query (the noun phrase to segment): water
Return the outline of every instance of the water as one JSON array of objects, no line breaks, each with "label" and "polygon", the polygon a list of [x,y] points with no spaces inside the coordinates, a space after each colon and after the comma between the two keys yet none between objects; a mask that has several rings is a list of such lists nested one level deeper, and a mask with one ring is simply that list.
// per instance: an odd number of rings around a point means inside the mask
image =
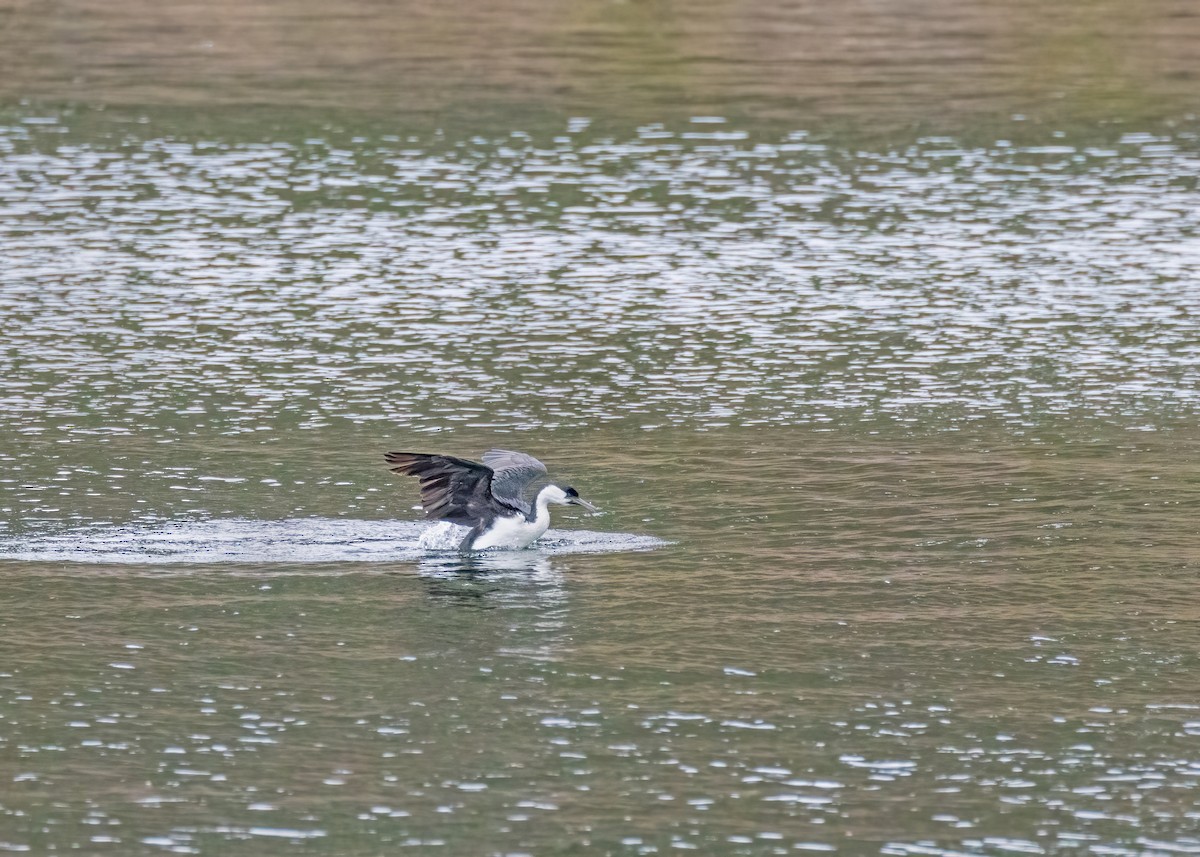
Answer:
[{"label": "water", "polygon": [[459,13],[427,0],[346,0],[335,13],[318,0],[297,0],[287,5],[220,0],[211,4],[148,7],[139,2],[67,0],[50,14],[36,4],[11,4],[0,37],[0,97],[121,106],[184,105],[191,117],[215,106],[246,106],[259,116],[273,106],[315,107],[322,121],[343,110],[429,115],[476,132],[482,115],[525,112],[662,121],[665,115],[773,117],[806,128],[816,115],[877,128],[899,122],[935,123],[1018,113],[1058,124],[1066,117],[1115,123],[1182,117],[1196,112],[1196,48],[1200,19],[1191,0],[1095,0],[1047,5],[1036,0],[909,0],[903,6],[860,0],[831,5],[813,0],[756,0],[742,5],[712,0],[554,4],[533,0],[495,0]]},{"label": "water", "polygon": [[[0,852],[112,854],[790,854],[794,853],[1178,855],[1200,851],[1200,636],[1196,631],[1199,198],[1194,53],[1199,20],[1184,3],[989,6],[927,1],[896,17],[866,3],[841,9],[613,4],[564,11],[516,1],[458,17],[413,3],[384,9],[228,4],[219,15],[75,4],[58,16],[14,9],[0,39]],[[556,506],[552,530],[534,548],[467,558],[429,542],[413,482],[388,473],[383,452],[410,448],[476,456],[491,446],[529,450],[606,512],[596,517]]]},{"label": "water", "polygon": [[[272,522],[231,518],[183,522],[161,527],[140,526],[73,528],[67,531],[10,540],[3,544],[4,558],[40,561],[113,565],[146,564],[160,566],[229,563],[245,565],[268,564],[285,567],[363,562],[380,563],[432,560],[453,565],[467,561],[457,553],[468,528],[446,523],[367,521],[312,517]],[[650,550],[668,545],[661,538],[580,530],[549,531],[528,551],[485,551],[472,559],[484,568],[513,566],[524,569],[536,558],[564,554]]]},{"label": "water", "polygon": [[[1194,324],[1200,293],[1189,287],[1200,259],[1194,186],[1200,165],[1195,136],[1113,135],[1104,147],[1053,137],[1054,145],[964,147],[951,140],[924,137],[885,152],[845,152],[797,133],[765,143],[734,131],[641,129],[625,139],[564,133],[539,140],[524,133],[448,144],[384,137],[232,144],[159,138],[61,144],[51,124],[8,128],[4,212],[13,235],[5,303],[21,372],[5,398],[13,415],[40,409],[71,433],[83,399],[108,418],[83,430],[112,435],[143,432],[174,410],[185,419],[176,430],[225,436],[378,421],[426,432],[449,427],[547,429],[635,420],[644,427],[757,425],[938,419],[949,425],[991,417],[1022,427],[1059,414],[1134,427],[1193,412],[1198,398]],[[51,430],[22,424],[24,435]]]}]

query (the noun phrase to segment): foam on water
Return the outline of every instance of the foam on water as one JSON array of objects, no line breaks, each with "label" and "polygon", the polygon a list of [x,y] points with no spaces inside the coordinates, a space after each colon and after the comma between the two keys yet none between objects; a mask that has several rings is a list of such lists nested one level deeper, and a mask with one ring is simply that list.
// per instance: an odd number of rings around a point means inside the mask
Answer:
[{"label": "foam on water", "polygon": [[[456,550],[462,538],[462,528],[451,524],[428,525],[424,522],[314,518],[262,521],[239,518],[181,522],[157,526],[105,525],[7,538],[0,542],[0,558],[27,561],[105,564],[311,564],[414,561]],[[488,551],[488,556],[505,554],[523,557],[653,550],[670,543],[651,536],[621,533],[552,529],[531,547],[521,551]]]}]

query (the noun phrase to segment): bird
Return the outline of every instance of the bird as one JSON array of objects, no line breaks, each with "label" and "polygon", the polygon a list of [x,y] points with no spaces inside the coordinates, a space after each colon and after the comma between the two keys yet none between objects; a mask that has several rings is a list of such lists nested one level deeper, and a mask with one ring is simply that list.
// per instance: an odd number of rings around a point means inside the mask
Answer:
[{"label": "bird", "polygon": [[462,551],[479,551],[491,548],[520,549],[528,546],[546,532],[550,524],[549,504],[578,505],[594,513],[599,511],[596,506],[583,499],[574,487],[550,483],[541,488],[530,502],[526,495],[530,485],[548,474],[546,466],[536,458],[524,453],[500,449],[492,449],[482,455],[482,463],[447,455],[407,452],[387,452],[384,457],[393,473],[418,477],[422,505],[427,519],[447,521],[471,528],[458,547]]}]

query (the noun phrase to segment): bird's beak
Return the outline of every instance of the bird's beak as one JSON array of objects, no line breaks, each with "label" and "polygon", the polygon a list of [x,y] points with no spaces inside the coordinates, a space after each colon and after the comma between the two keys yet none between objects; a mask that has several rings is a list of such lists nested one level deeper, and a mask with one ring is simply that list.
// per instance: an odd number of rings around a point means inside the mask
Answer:
[{"label": "bird's beak", "polygon": [[580,505],[592,513],[599,513],[599,508],[587,501],[579,497],[574,497],[571,502],[576,505]]}]

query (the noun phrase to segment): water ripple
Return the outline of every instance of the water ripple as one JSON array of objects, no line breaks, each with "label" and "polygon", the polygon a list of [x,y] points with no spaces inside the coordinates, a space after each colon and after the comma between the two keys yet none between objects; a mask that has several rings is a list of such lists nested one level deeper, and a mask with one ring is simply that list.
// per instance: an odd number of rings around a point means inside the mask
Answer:
[{"label": "water ripple", "polygon": [[691,427],[877,420],[955,424],[986,418],[1020,426],[1055,417],[1152,427],[1196,409],[1200,387],[1193,330],[1200,292],[1188,287],[1200,262],[1199,217],[1188,178],[1200,171],[1193,138],[1128,134],[1108,148],[1061,140],[1052,145],[970,147],[932,137],[890,151],[846,151],[797,133],[774,141],[646,127],[629,139],[572,134],[462,140],[316,139],[262,144],[157,138],[46,144],[44,125],[0,127],[0,222],[9,268],[0,296],[1,342],[11,356],[0,424],[24,434],[105,437],[160,429],[164,415],[179,416],[179,431],[233,435],[380,420],[414,429],[554,427],[615,421]]},{"label": "water ripple", "polygon": [[[428,540],[430,527],[427,523],[307,518],[281,521],[226,519],[181,522],[165,526],[97,526],[0,540],[0,560],[121,565],[164,565],[226,563],[283,565],[296,564],[304,566],[366,562],[381,563],[413,561],[450,553],[456,567],[467,561],[449,547],[462,539]],[[557,555],[651,550],[670,544],[652,536],[572,530],[550,530],[526,551],[487,551],[471,557],[475,569],[501,568],[508,564],[526,568],[538,560]]]}]

